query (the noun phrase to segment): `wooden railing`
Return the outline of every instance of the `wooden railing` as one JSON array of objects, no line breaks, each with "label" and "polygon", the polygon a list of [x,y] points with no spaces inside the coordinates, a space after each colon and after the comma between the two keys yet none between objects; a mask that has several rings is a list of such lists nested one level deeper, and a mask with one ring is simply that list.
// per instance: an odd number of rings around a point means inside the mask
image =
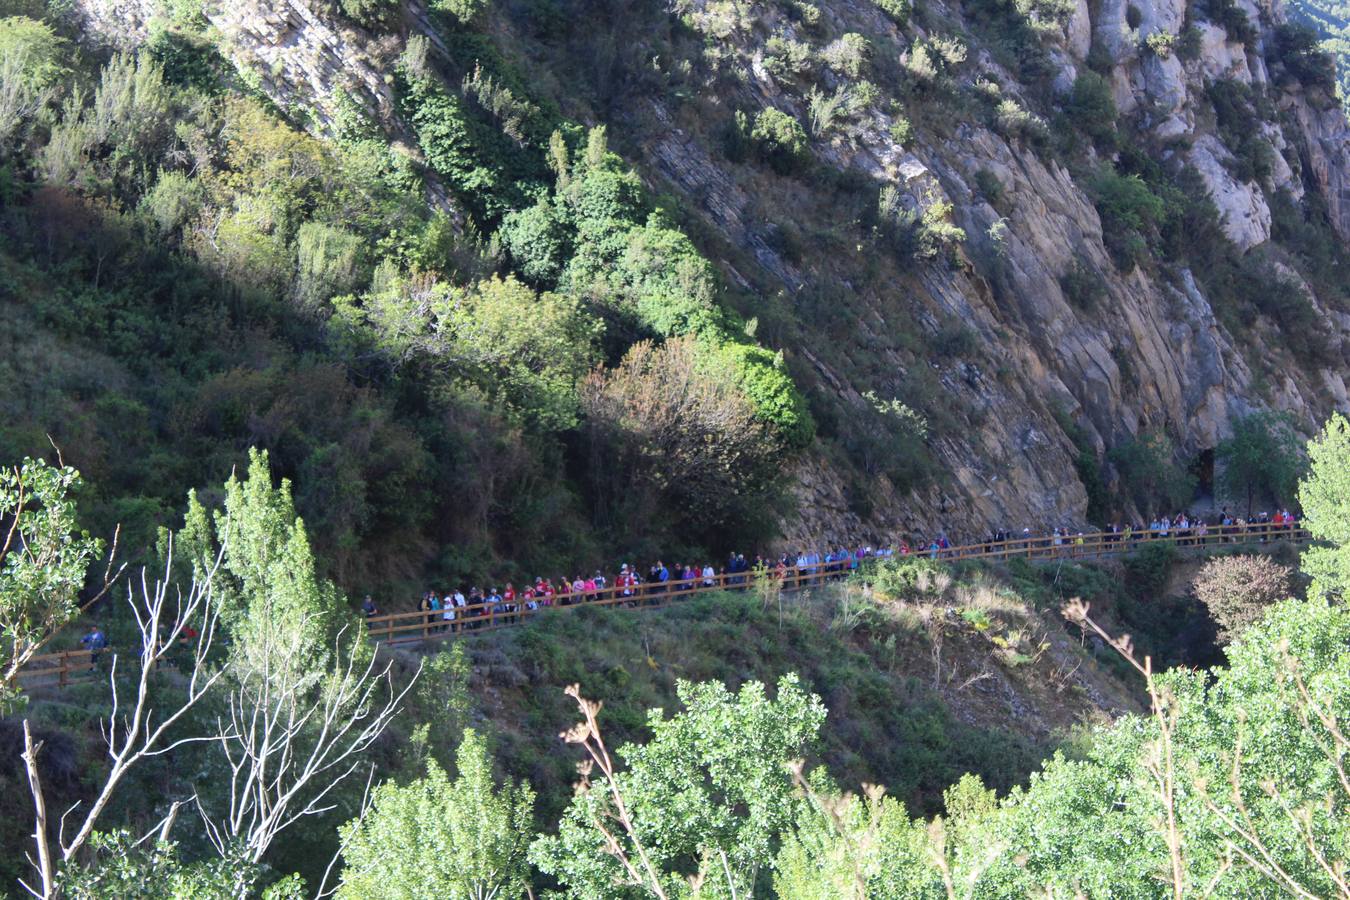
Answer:
[{"label": "wooden railing", "polygon": [[[412,611],[377,615],[367,619],[369,635],[374,642],[394,644],[466,636],[519,624],[547,610],[586,607],[648,608],[662,606],[708,592],[752,590],[760,576],[774,580],[782,590],[793,591],[845,577],[879,559],[875,556],[768,570],[761,576],[753,570],[622,588],[614,585],[578,597],[573,594],[553,597],[556,606],[527,607],[527,601],[517,597],[511,610],[485,602],[455,608],[453,619],[444,619],[445,611]],[[1133,553],[1150,544],[1172,544],[1184,550],[1220,549],[1277,541],[1304,543],[1311,539],[1307,531],[1294,525],[1211,526],[1204,535],[1194,528],[1186,532],[1101,532],[1057,538],[1044,536],[1021,537],[951,547],[935,551],[915,549],[907,555],[951,561],[975,559],[1086,560]],[[92,652],[83,648],[34,656],[18,675],[24,688],[64,687],[102,677]],[[98,652],[109,657],[117,651],[110,647]]]},{"label": "wooden railing", "polygon": [[[26,689],[53,686],[63,688],[71,684],[92,681],[101,674],[95,665],[95,653],[86,649],[77,649],[33,656],[18,674],[20,684]],[[100,654],[109,654],[107,649]]]},{"label": "wooden railing", "polygon": [[[578,596],[570,593],[553,597],[554,606],[544,606],[537,597],[533,610],[518,596],[508,610],[503,603],[482,602],[454,608],[452,619],[445,619],[446,610],[420,610],[377,615],[367,619],[371,640],[393,644],[476,634],[521,623],[551,608],[570,609],[581,607],[657,607],[707,592],[752,589],[758,576],[753,570],[622,588],[614,585]],[[1184,532],[1098,532],[1080,535],[1016,537],[1000,542],[989,541],[934,550],[914,549],[907,555],[952,561],[974,559],[1088,560],[1136,552],[1148,544],[1171,544],[1183,549],[1202,550],[1276,541],[1307,542],[1310,538],[1305,529],[1290,525],[1256,524],[1241,526],[1212,526],[1202,535],[1197,527]],[[779,581],[781,589],[790,591],[845,577],[878,557],[872,556],[862,560],[854,559],[768,570],[764,576]]]}]

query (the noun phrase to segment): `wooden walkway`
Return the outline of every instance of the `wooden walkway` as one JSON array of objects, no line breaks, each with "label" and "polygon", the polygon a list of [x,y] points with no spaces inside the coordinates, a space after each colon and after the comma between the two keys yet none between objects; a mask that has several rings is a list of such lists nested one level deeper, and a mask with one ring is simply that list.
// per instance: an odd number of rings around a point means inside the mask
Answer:
[{"label": "wooden walkway", "polygon": [[[874,556],[759,573],[752,571],[620,588],[612,585],[566,605],[529,607],[518,597],[513,611],[496,604],[482,603],[456,608],[454,620],[444,619],[444,611],[412,611],[377,615],[366,620],[372,641],[392,645],[470,636],[520,624],[550,609],[573,610],[583,607],[649,608],[663,606],[709,592],[754,590],[761,578],[772,579],[780,590],[793,591],[846,577],[886,557]],[[934,555],[926,550],[909,553],[915,558],[930,557],[943,561],[1028,559],[1035,562],[1084,561],[1132,554],[1149,545],[1170,544],[1183,551],[1203,552],[1278,542],[1307,543],[1311,537],[1304,529],[1285,525],[1216,526],[1203,536],[1194,532],[1165,534],[1149,532],[1133,534],[1102,532],[1056,538],[1040,536],[951,547]],[[106,677],[89,650],[79,649],[34,656],[18,676],[25,690],[49,687],[61,688]],[[111,647],[100,653],[109,659],[115,652]]]},{"label": "wooden walkway", "polygon": [[[455,608],[453,620],[444,618],[445,611],[412,611],[377,615],[367,619],[370,638],[378,643],[396,644],[473,635],[522,623],[548,609],[569,610],[584,607],[657,607],[708,592],[755,589],[759,578],[773,579],[783,591],[792,591],[845,577],[885,557],[873,557],[789,568],[781,572],[772,568],[761,574],[751,571],[622,588],[612,585],[578,599],[568,594],[567,605],[529,607],[517,596],[514,610],[504,609],[504,604],[483,602]],[[911,557],[930,557],[946,562],[975,559],[1001,561],[1020,559],[1045,562],[1099,559],[1132,554],[1149,545],[1170,544],[1183,551],[1203,552],[1271,542],[1306,543],[1311,537],[1303,528],[1274,524],[1215,527],[1202,536],[1193,529],[1187,533],[1123,533],[1101,532],[1056,538],[1040,536],[951,547],[934,554],[926,550],[910,552]]]}]

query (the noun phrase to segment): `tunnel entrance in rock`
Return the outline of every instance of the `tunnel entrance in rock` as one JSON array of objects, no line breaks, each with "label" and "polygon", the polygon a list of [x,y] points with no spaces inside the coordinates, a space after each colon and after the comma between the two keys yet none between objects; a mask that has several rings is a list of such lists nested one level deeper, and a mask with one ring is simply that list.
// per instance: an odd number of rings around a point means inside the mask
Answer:
[{"label": "tunnel entrance in rock", "polygon": [[1197,490],[1199,495],[1205,497],[1214,497],[1215,461],[1215,448],[1203,448],[1199,452],[1194,463],[1194,471],[1197,481]]}]

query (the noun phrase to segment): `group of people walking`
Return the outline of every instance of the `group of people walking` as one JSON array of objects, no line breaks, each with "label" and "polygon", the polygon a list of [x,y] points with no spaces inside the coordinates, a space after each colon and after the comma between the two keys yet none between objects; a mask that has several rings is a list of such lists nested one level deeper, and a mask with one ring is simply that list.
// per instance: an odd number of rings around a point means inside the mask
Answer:
[{"label": "group of people walking", "polygon": [[[1225,507],[1219,515],[1208,518],[1198,516],[1193,518],[1186,513],[1154,517],[1147,523],[1113,523],[1102,533],[1101,542],[1105,544],[1126,544],[1131,550],[1143,542],[1165,540],[1184,546],[1234,542],[1254,536],[1262,542],[1282,529],[1293,530],[1297,525],[1297,519],[1285,508],[1272,515],[1263,511],[1249,519],[1232,515]],[[987,540],[991,543],[1025,542],[1029,546],[1084,546],[1086,538],[1082,531],[1073,532],[1066,528],[1055,528],[1049,537],[1035,538],[1026,529],[1020,537],[998,532]]]},{"label": "group of people walking", "polygon": [[[1254,516],[1250,521],[1224,511],[1210,520],[1185,514],[1155,517],[1147,523],[1114,523],[1098,534],[1057,527],[1048,532],[996,530],[982,540],[955,546],[943,529],[927,541],[900,540],[895,547],[840,547],[824,552],[798,552],[769,557],[731,553],[722,565],[654,562],[645,571],[624,562],[611,579],[598,569],[590,575],[550,578],[540,576],[518,588],[514,583],[424,592],[419,602],[424,631],[445,632],[479,628],[485,624],[510,623],[538,609],[606,601],[631,605],[660,602],[661,595],[718,588],[746,589],[751,571],[789,584],[847,576],[869,559],[896,556],[925,556],[933,559],[1044,554],[1078,556],[1104,549],[1103,544],[1124,544],[1127,550],[1153,540],[1167,540],[1184,545],[1239,541],[1247,538],[1268,539],[1277,528],[1295,528],[1298,520],[1286,510]],[[379,608],[367,597],[362,607],[368,619],[380,614]]]}]

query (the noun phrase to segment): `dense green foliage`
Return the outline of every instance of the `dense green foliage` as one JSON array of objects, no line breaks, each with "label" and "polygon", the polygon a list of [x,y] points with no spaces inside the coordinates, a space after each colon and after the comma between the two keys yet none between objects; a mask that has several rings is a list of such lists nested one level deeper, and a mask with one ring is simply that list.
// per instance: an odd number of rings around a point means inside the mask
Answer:
[{"label": "dense green foliage", "polygon": [[[484,741],[464,730],[453,780],[427,752],[431,724],[443,742],[463,728],[466,668],[459,646],[423,674],[439,680],[418,692],[411,758],[384,761],[385,772],[426,775],[380,787],[368,815],[347,825],[341,893],[351,896],[422,895],[429,883],[452,896],[476,897],[494,889],[514,897],[532,876],[525,866],[525,844],[537,869],[577,896],[695,896],[705,892],[774,896],[944,896],[943,884],[956,878],[988,896],[1020,897],[1039,886],[1152,896],[1169,885],[1210,884],[1215,896],[1246,897],[1283,883],[1319,896],[1333,884],[1346,824],[1336,766],[1346,747],[1334,723],[1345,712],[1350,613],[1324,599],[1346,589],[1337,526],[1350,504],[1339,486],[1350,466],[1346,422],[1337,417],[1310,450],[1312,471],[1302,490],[1311,528],[1331,543],[1307,556],[1316,596],[1280,604],[1227,647],[1228,668],[1145,673],[1155,712],[1106,725],[1001,797],[969,775],[944,792],[936,819],[910,818],[927,804],[910,783],[911,808],[871,787],[861,799],[844,794],[819,761],[853,772],[832,729],[855,718],[828,719],[822,695],[847,712],[851,700],[869,705],[887,737],[855,734],[852,743],[885,772],[931,779],[940,766],[915,765],[919,706],[895,709],[901,697],[878,668],[849,662],[864,647],[879,660],[898,651],[897,629],[917,628],[939,648],[949,603],[956,599],[970,640],[987,640],[1009,671],[1036,664],[1018,649],[1035,622],[1028,609],[1078,594],[1112,599],[1112,579],[1075,565],[1038,575],[1024,564],[996,583],[977,570],[920,558],[893,558],[865,571],[826,608],[827,629],[800,603],[775,611],[773,597],[711,595],[662,613],[693,625],[670,630],[680,645],[703,628],[704,661],[685,653],[684,665],[776,667],[790,648],[810,646],[808,680],[784,675],[772,699],[759,682],[742,678],[739,690],[665,674],[684,709],[672,715],[619,703],[611,715],[582,700],[583,723],[565,734],[568,744],[595,755],[556,831],[547,826],[563,793],[554,787],[543,832],[533,839],[532,792],[494,779]],[[175,547],[184,579],[220,558],[219,604],[229,638],[219,661],[230,708],[267,712],[273,692],[356,724],[367,708],[344,699],[344,634],[353,626],[331,584],[319,579],[286,484],[274,485],[263,454],[254,454],[246,477],[231,479],[215,516],[193,499]],[[212,898],[241,885],[269,884],[268,897],[298,896],[303,882],[274,876],[285,855],[230,829],[212,851],[190,823],[181,823],[180,839],[133,846],[127,831],[100,832],[89,859],[62,872],[71,897],[137,887],[153,898],[191,889]],[[536,681],[584,680],[594,690],[621,696],[639,682],[619,665],[606,670],[589,658],[617,659],[604,642],[623,614],[589,608],[525,626],[480,652],[510,685],[512,668],[534,666]],[[302,714],[272,776],[305,792],[293,760],[325,741]],[[1170,562],[1141,557],[1127,568],[1127,583],[1156,599]],[[983,760],[972,754],[971,733],[947,747],[947,767],[963,758],[1001,780],[1011,744]],[[535,735],[512,734],[499,719],[501,757],[514,769]],[[209,779],[194,790],[207,822],[224,799],[221,781]],[[536,774],[571,768],[555,744]],[[651,671],[668,652],[648,638],[640,651]],[[600,741],[613,730],[633,736],[612,758]],[[215,766],[213,742],[203,745],[190,765]],[[518,721],[540,729],[542,707]],[[176,680],[163,685],[165,702],[183,687]],[[1091,629],[1081,607],[1069,620]],[[208,725],[210,710],[184,727]],[[539,694],[525,677],[522,696]]]},{"label": "dense green foliage", "polygon": [[1220,468],[1217,487],[1224,499],[1244,506],[1243,516],[1249,518],[1253,515],[1253,500],[1259,497],[1270,501],[1277,506],[1287,506],[1294,496],[1303,469],[1300,444],[1293,422],[1287,414],[1264,412],[1250,415],[1235,422],[1233,434],[1216,448],[1215,459]]},{"label": "dense green foliage", "polygon": [[55,467],[27,458],[21,465],[0,471],[0,523],[4,523],[4,537],[0,539],[0,688],[0,713],[7,712],[16,692],[15,677],[26,661],[78,615],[82,606],[80,594],[86,583],[88,569],[102,552],[103,542],[78,529],[75,494],[81,483],[79,473],[67,466]]},{"label": "dense green foliage", "polygon": [[1299,485],[1299,502],[1303,512],[1303,524],[1322,545],[1309,548],[1304,557],[1305,572],[1312,580],[1311,591],[1314,596],[1331,599],[1341,597],[1350,583],[1350,528],[1350,467],[1350,423],[1340,414],[1333,416],[1317,439],[1308,444],[1310,475]]},{"label": "dense green foliage", "polygon": [[[424,43],[410,51],[397,87],[431,171],[423,171],[352,110],[340,117],[337,140],[321,142],[290,126],[240,90],[193,34],[157,39],[142,53],[64,68],[59,34],[42,21],[16,16],[0,29],[10,99],[0,143],[7,197],[0,294],[26,298],[0,316],[0,341],[25,348],[0,367],[6,385],[29,383],[46,370],[41,393],[8,392],[8,425],[0,440],[6,458],[43,451],[49,434],[95,482],[91,522],[100,532],[122,524],[126,549],[142,554],[181,503],[182,488],[218,482],[257,443],[292,480],[325,573],[358,590],[399,588],[428,571],[456,577],[511,559],[533,568],[651,541],[709,545],[727,527],[773,528],[769,516],[744,517],[751,498],[714,523],[652,510],[642,526],[601,533],[580,444],[579,384],[589,372],[641,340],[696,335],[701,370],[749,402],[764,427],[757,453],[780,462],[810,441],[813,424],[780,355],[755,344],[723,302],[725,288],[709,263],[606,144],[602,128],[587,135],[529,101],[516,82],[482,64],[455,91]],[[484,242],[423,202],[428,177],[439,178],[468,209]],[[775,495],[778,469],[752,489]],[[452,496],[458,514],[440,515],[437,498]],[[357,20],[372,21],[379,9],[343,9]],[[447,10],[466,22],[476,13]]]},{"label": "dense green foliage", "polygon": [[[556,836],[542,836],[531,851],[538,866],[559,876],[572,896],[696,896],[729,893],[787,897],[940,897],[960,883],[979,896],[1019,898],[1043,890],[1053,895],[1184,896],[1201,886],[1212,897],[1250,897],[1285,890],[1309,896],[1335,895],[1350,821],[1339,761],[1348,748],[1337,724],[1350,702],[1345,666],[1350,640],[1350,612],[1316,598],[1283,602],[1228,647],[1229,666],[1208,672],[1179,669],[1157,677],[1122,644],[1119,653],[1139,666],[1152,696],[1153,711],[1097,730],[1084,756],[1055,755],[1030,781],[1001,799],[974,778],[964,778],[944,795],[945,813],[929,821],[911,819],[903,806],[872,786],[861,798],[841,793],[821,768],[807,774],[799,762],[825,712],[789,678],[770,702],[756,683],[732,695],[719,685],[681,686],[685,710],[672,717],[652,714],[649,742],[621,749],[618,769],[605,753],[591,706],[567,740],[591,749],[604,777],[586,777]],[[1346,497],[1330,498],[1350,459],[1340,420],[1312,453],[1313,473],[1306,490],[1332,503],[1321,515],[1345,515]],[[906,561],[887,562],[876,576],[887,595],[913,600],[941,578],[940,565]],[[1343,589],[1346,573],[1322,566],[1323,577]],[[1070,618],[1093,629],[1080,605]]]},{"label": "dense green foliage", "polygon": [[455,759],[458,776],[453,782],[435,761],[428,761],[426,775],[404,786],[387,783],[375,791],[369,812],[345,828],[343,853],[345,864],[336,896],[345,900],[440,897],[468,900],[494,896],[519,897],[529,879],[525,855],[533,800],[530,788],[507,784],[498,789],[492,780],[491,761],[481,737],[471,730],[466,732]]}]

